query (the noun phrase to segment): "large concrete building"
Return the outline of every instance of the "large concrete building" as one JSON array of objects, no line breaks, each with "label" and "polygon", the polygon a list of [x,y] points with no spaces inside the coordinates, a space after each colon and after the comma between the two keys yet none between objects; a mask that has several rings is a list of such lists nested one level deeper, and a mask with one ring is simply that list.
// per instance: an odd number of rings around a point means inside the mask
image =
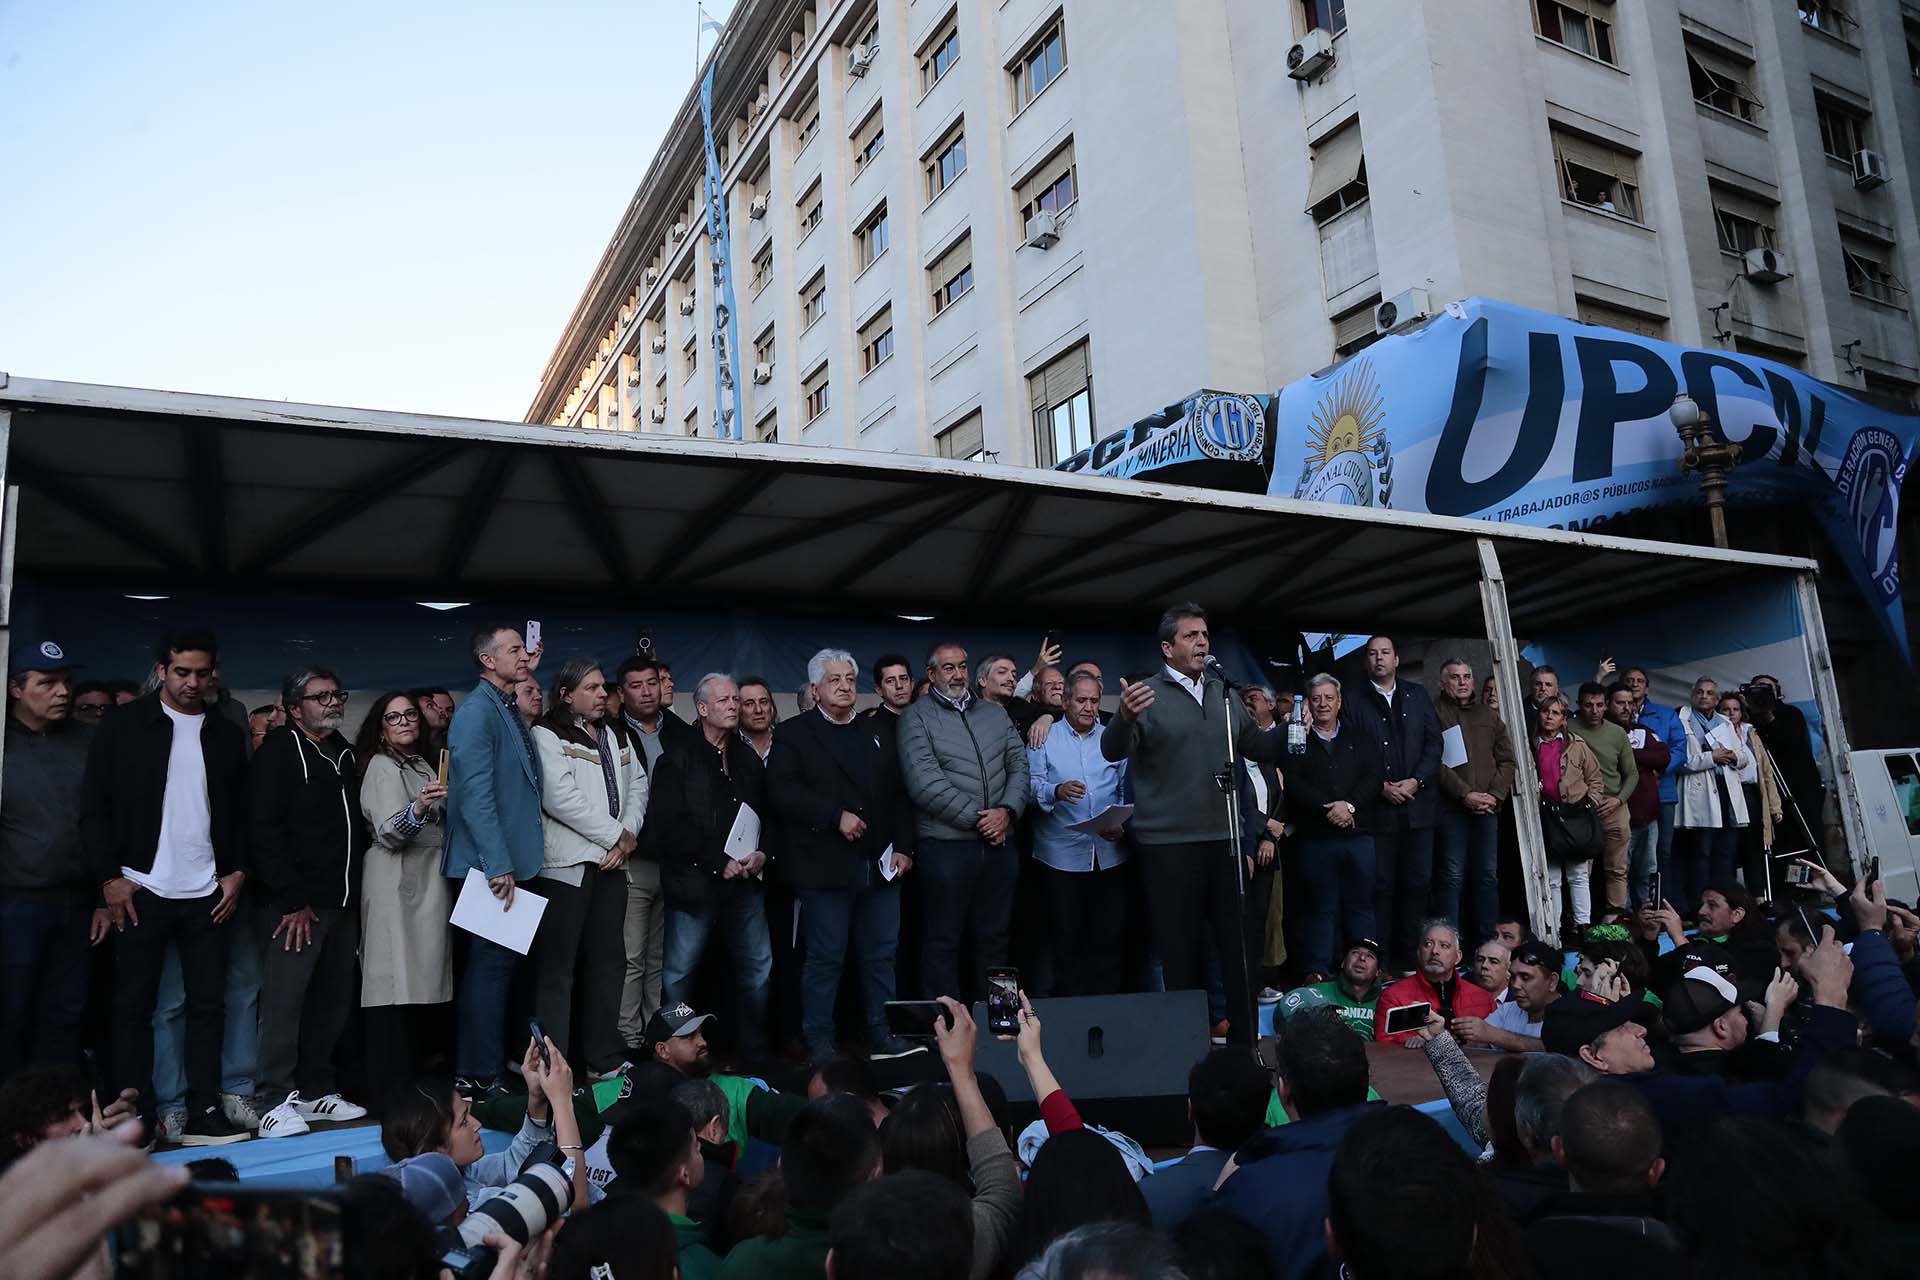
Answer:
[{"label": "large concrete building", "polygon": [[[1920,2],[1891,0],[1045,0],[739,0],[716,52],[714,114],[731,222],[744,438],[1049,465],[1197,387],[1268,391],[1374,341],[1376,304],[1411,291],[1434,307],[1475,293],[1692,345],[1762,353],[1839,384],[1912,405],[1920,385],[1920,352],[1905,277],[1920,257],[1914,174],[1920,157]],[[691,90],[548,361],[529,421],[712,436],[712,288],[701,190],[706,158],[697,91]]]}]

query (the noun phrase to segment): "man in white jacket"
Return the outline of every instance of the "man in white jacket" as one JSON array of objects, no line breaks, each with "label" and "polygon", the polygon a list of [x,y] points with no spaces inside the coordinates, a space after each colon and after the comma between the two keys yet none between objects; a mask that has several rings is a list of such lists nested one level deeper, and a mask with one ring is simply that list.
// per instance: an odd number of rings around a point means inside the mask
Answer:
[{"label": "man in white jacket", "polygon": [[[1693,684],[1690,706],[1679,709],[1674,734],[1669,741],[1677,787],[1674,864],[1682,885],[1667,887],[1666,898],[1685,914],[1697,908],[1701,891],[1710,881],[1732,879],[1739,859],[1739,829],[1749,821],[1739,774],[1752,758],[1730,721],[1718,713],[1719,693],[1715,681],[1703,676]],[[1675,896],[1674,888],[1680,889],[1684,899]]]}]

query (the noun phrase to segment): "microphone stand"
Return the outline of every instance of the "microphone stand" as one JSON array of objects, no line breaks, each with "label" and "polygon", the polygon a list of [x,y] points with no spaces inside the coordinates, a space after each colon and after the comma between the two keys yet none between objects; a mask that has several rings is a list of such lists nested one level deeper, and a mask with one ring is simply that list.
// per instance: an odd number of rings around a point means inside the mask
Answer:
[{"label": "microphone stand", "polygon": [[1242,851],[1244,836],[1239,806],[1240,769],[1230,697],[1233,690],[1242,686],[1226,675],[1218,661],[1210,656],[1203,670],[1203,678],[1210,674],[1222,684],[1223,715],[1226,753],[1226,764],[1215,776],[1216,784],[1226,797],[1229,835],[1229,852],[1234,870],[1236,891],[1235,934],[1237,957],[1246,1007],[1232,1011],[1235,1018],[1246,1017],[1248,1044],[1258,1039],[1257,997],[1251,983],[1251,973],[1247,949],[1246,893],[1247,883],[1245,860]]}]

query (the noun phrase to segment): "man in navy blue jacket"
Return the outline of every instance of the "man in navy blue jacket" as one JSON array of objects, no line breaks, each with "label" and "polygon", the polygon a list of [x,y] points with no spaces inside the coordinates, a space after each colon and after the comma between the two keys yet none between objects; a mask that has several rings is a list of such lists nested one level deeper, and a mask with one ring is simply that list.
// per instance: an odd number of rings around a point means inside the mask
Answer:
[{"label": "man in navy blue jacket", "polygon": [[1392,637],[1376,634],[1364,647],[1370,684],[1344,699],[1343,721],[1378,744],[1384,769],[1373,825],[1375,864],[1376,928],[1388,945],[1390,967],[1398,971],[1412,968],[1418,947],[1421,921],[1426,917],[1433,866],[1442,732],[1432,698],[1423,686],[1397,681],[1398,654]]},{"label": "man in navy blue jacket", "polygon": [[1355,1123],[1379,1105],[1366,1102],[1369,1076],[1365,1045],[1330,1009],[1302,1010],[1282,1023],[1279,1035],[1260,1044],[1272,1045],[1278,1061],[1270,1061],[1280,1098],[1292,1122],[1266,1130],[1239,1149],[1209,1203],[1254,1225],[1265,1235],[1277,1275],[1284,1280],[1303,1280],[1330,1272],[1323,1227],[1328,1210],[1327,1183],[1335,1151]]}]

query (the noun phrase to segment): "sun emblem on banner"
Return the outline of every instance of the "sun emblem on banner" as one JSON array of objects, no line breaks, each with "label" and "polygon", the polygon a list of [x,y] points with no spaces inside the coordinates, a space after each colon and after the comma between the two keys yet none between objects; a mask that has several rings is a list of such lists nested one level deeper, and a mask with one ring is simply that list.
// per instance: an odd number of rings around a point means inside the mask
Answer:
[{"label": "sun emblem on banner", "polygon": [[1391,505],[1392,457],[1385,427],[1386,412],[1383,393],[1370,361],[1363,359],[1335,379],[1316,406],[1307,429],[1307,446],[1295,497],[1350,505],[1387,507]]}]

